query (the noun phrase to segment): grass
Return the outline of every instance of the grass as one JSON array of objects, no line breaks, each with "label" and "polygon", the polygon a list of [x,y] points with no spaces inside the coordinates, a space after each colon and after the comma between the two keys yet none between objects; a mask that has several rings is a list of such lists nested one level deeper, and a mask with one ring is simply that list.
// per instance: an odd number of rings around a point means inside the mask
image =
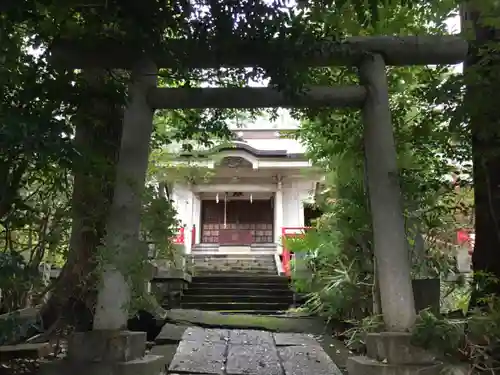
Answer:
[{"label": "grass", "polygon": [[191,310],[170,310],[167,315],[168,320],[180,323],[187,323],[207,327],[218,328],[241,329],[256,329],[277,332],[311,332],[311,330],[316,332],[324,330],[325,324],[321,319],[316,319],[299,317],[277,316],[231,313]]}]

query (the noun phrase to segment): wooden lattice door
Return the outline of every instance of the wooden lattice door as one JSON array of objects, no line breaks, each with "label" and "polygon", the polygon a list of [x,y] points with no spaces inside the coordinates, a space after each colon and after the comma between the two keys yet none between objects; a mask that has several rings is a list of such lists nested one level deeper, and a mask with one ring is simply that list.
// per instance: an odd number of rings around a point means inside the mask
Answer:
[{"label": "wooden lattice door", "polygon": [[224,201],[215,202],[206,200],[202,202],[202,242],[207,243],[215,243],[239,245],[247,245],[251,243],[273,243],[273,208],[270,200],[255,200],[252,202],[245,200],[228,200],[226,203],[226,224],[224,227]]}]

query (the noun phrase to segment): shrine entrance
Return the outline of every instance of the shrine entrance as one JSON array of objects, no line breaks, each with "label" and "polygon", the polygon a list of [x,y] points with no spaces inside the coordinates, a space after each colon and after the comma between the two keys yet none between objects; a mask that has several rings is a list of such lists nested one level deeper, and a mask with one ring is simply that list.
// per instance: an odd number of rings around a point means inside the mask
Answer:
[{"label": "shrine entrance", "polygon": [[[398,179],[399,173],[392,125],[387,74],[390,66],[458,64],[466,59],[470,45],[459,36],[428,35],[355,37],[339,40],[315,40],[305,39],[306,43],[278,38],[270,40],[232,39],[230,43],[218,43],[217,37],[205,42],[178,39],[162,40],[161,45],[135,44],[125,43],[115,37],[99,38],[58,39],[51,46],[51,59],[63,68],[82,69],[93,79],[100,69],[126,69],[131,71],[127,103],[123,117],[121,149],[116,167],[117,181],[106,229],[106,247],[121,249],[107,259],[102,275],[93,326],[94,330],[121,330],[127,326],[128,312],[127,306],[132,296],[127,275],[117,266],[137,258],[142,196],[129,186],[143,188],[147,173],[154,111],[158,109],[283,108],[361,108],[363,129],[363,147],[365,155],[366,184],[372,218],[373,246],[383,320],[387,331],[407,334],[415,325],[416,317],[402,195]],[[338,65],[351,67],[351,72],[357,72],[359,84],[333,87],[315,86],[294,87],[299,95],[293,95],[278,84],[268,87],[158,87],[158,68],[207,69],[259,67],[268,75],[271,67],[286,68],[305,67],[318,68]],[[353,368],[360,369],[360,373],[372,371],[375,365],[364,358],[362,362],[352,362]],[[215,237],[221,240],[220,217],[216,220],[219,231]],[[374,361],[379,371],[385,371],[384,364]],[[278,193],[275,206],[284,204]],[[253,230],[252,241],[259,237],[258,230]],[[380,346],[387,341],[380,335]],[[247,231],[245,242],[251,242]],[[223,229],[227,231],[227,215]]]},{"label": "shrine entrance", "polygon": [[273,243],[274,239],[273,233],[274,223],[274,212],[272,195],[268,197],[262,197],[259,199],[254,199],[252,195],[247,193],[226,193],[219,196],[221,197],[214,199],[203,199],[201,203],[201,243],[214,243],[224,246],[249,246],[253,244]]}]

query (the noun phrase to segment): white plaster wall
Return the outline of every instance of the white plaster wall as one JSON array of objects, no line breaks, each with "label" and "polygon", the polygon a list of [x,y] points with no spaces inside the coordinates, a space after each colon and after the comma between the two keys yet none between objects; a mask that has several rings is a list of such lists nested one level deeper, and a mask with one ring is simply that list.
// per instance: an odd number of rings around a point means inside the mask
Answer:
[{"label": "white plaster wall", "polygon": [[303,203],[309,199],[313,185],[313,182],[309,180],[302,180],[299,179],[295,180],[289,180],[283,183],[283,206],[284,213],[283,226],[288,227],[304,227],[304,205]]},{"label": "white plaster wall", "polygon": [[189,228],[192,224],[192,207],[191,209],[192,201],[192,192],[190,188],[186,185],[174,184],[172,198],[174,202],[174,205],[177,211],[177,219],[181,222],[181,226],[185,225]]},{"label": "white plaster wall", "polygon": [[299,196],[297,188],[297,181],[285,181],[283,184],[283,227],[297,227],[301,226],[300,221],[300,203]]},{"label": "white plaster wall", "polygon": [[304,207],[304,202],[310,202],[311,198],[314,193],[315,182],[309,180],[307,181],[301,181],[297,183],[297,188],[299,200],[300,210],[300,218],[301,226],[305,226]]}]

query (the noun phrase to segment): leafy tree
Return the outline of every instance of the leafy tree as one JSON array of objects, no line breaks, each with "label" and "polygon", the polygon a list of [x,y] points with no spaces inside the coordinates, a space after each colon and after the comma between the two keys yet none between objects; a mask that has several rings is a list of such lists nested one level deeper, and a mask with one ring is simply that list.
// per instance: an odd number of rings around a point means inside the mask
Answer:
[{"label": "leafy tree", "polygon": [[39,282],[38,267],[45,258],[63,250],[68,228],[65,218],[68,208],[67,188],[71,186],[68,177],[72,159],[75,155],[71,139],[72,129],[66,117],[72,113],[72,108],[66,99],[74,93],[70,82],[73,74],[64,72],[56,72],[48,66],[46,60],[30,52],[30,48],[36,47],[36,42],[29,30],[35,5],[27,1],[21,8],[10,8],[0,14],[0,48],[2,52],[2,63],[0,67],[0,78],[2,85],[0,104],[0,222],[2,258],[11,268],[11,276],[17,281],[15,289],[7,274],[3,274],[0,287],[3,292],[3,309],[8,310],[26,306],[36,292],[33,285]]},{"label": "leafy tree", "polygon": [[[319,249],[311,254],[315,272],[315,280],[313,300],[316,310],[326,309],[326,314],[339,319],[356,318],[379,312],[376,299],[373,307],[371,298],[365,298],[363,303],[358,303],[357,295],[376,296],[370,215],[365,184],[362,126],[359,115],[352,111],[324,111],[308,112],[298,135],[308,148],[311,159],[328,172],[327,186],[319,203],[325,213],[317,222],[317,232],[306,236],[310,248]],[[436,103],[442,96],[441,90],[452,85],[456,77],[447,68],[407,67],[388,68],[388,76],[391,94],[391,107],[400,167],[409,242],[418,263],[425,263],[428,273],[449,270],[449,258],[440,256],[432,262],[425,262],[425,256],[415,242],[415,231],[436,238],[448,237],[456,225],[449,213],[454,203],[454,193],[443,177],[456,169],[449,160],[454,160],[458,150],[462,159],[467,159],[467,147],[457,148],[455,139],[459,138],[447,108],[436,108]],[[352,17],[340,17],[339,9],[349,10],[346,2],[343,9],[337,3],[329,9],[311,17],[324,28],[323,32],[328,35],[330,24],[334,32],[345,36],[356,35],[406,33],[439,33],[444,31],[441,23],[430,27],[428,21],[441,19],[452,10],[452,3],[432,8],[432,14],[418,6],[404,8],[396,6],[383,9],[383,18],[369,23],[349,22]],[[353,70],[336,68],[312,71],[305,79],[322,84],[357,83]]]},{"label": "leafy tree", "polygon": [[[462,25],[466,35],[471,42],[471,47],[465,67],[465,81],[467,88],[464,104],[464,120],[468,122],[472,141],[472,148],[474,167],[475,233],[476,237],[473,258],[473,267],[478,275],[482,272],[490,273],[498,279],[500,275],[500,261],[497,255],[500,244],[500,230],[498,223],[500,216],[500,204],[499,191],[500,181],[497,173],[500,161],[500,148],[498,128],[500,118],[496,108],[495,100],[496,90],[500,81],[500,67],[498,53],[498,18],[500,14],[498,4],[493,1],[464,1],[462,9]],[[472,306],[482,297],[491,293],[500,296],[500,283],[489,283],[486,290],[478,290],[472,302]]]}]

